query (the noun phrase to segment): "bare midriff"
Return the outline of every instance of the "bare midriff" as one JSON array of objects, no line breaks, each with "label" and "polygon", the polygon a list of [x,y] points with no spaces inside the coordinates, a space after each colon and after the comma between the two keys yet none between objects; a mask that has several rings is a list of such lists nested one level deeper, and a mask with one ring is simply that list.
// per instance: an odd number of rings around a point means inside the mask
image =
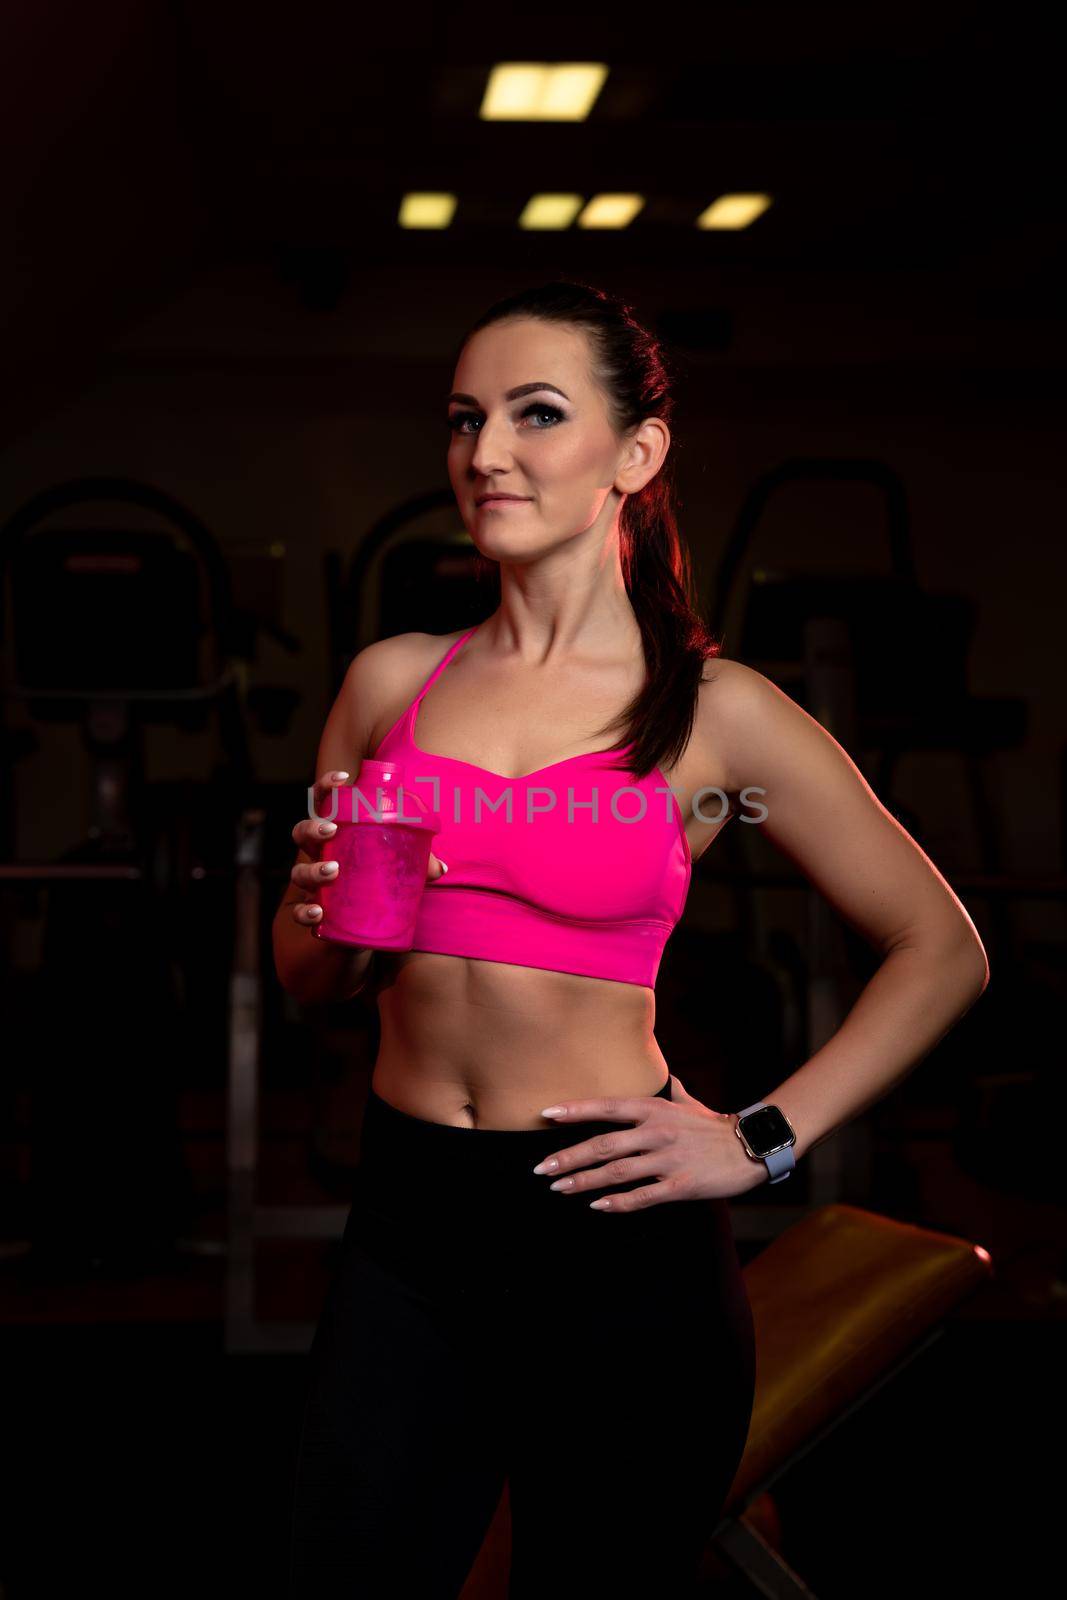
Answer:
[{"label": "bare midriff", "polygon": [[[539,1111],[561,1101],[655,1095],[669,1079],[669,1066],[654,1037],[655,992],[647,986],[515,964],[423,951],[377,952],[373,980],[381,1027],[380,1046],[372,1077],[372,1089],[389,1104],[426,1121],[484,1129],[528,1130],[552,1127]],[[501,725],[523,728],[527,741],[522,751],[487,750],[481,758],[505,771],[529,771],[547,765],[556,751],[578,749],[590,729],[601,729],[643,682],[644,664],[622,663],[612,672],[574,667],[535,674],[483,662],[467,647],[434,683],[418,712],[420,746],[472,760],[485,715],[471,740],[471,708],[493,704]],[[695,863],[723,823],[691,816],[697,785],[726,783],[715,760],[687,753],[666,775],[685,818],[689,853]],[[423,681],[443,654],[441,641],[428,635],[418,646],[411,673],[412,685]],[[381,714],[370,748],[376,747],[403,707],[399,699]],[[543,709],[541,739],[529,716],[531,704]],[[604,746],[600,732],[588,749]]]},{"label": "bare midriff", "polygon": [[392,1106],[424,1120],[456,1126],[509,1130],[544,1129],[553,1125],[539,1114],[542,1108],[566,1100],[655,1095],[668,1079],[669,1067],[654,1038],[655,994],[649,987],[574,974],[435,953],[412,951],[378,954],[377,997],[382,1039],[372,1078],[372,1089]]}]

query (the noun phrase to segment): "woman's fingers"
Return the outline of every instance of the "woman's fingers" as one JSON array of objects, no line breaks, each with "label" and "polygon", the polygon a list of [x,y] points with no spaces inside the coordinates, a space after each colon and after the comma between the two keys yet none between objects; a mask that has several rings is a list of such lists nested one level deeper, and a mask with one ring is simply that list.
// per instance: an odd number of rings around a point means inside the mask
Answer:
[{"label": "woman's fingers", "polygon": [[322,882],[331,882],[337,877],[338,865],[335,861],[297,864],[292,870],[291,877],[296,884],[307,892],[313,893]]},{"label": "woman's fingers", "polygon": [[292,881],[310,897],[304,902],[296,905],[293,912],[295,920],[305,924],[315,922],[321,918],[322,908],[314,899],[315,892],[323,883],[332,882],[336,879],[339,870],[337,862],[300,863],[292,869],[291,875]]},{"label": "woman's fingers", "polygon": [[296,844],[310,854],[317,855],[325,841],[333,836],[337,830],[336,823],[327,821],[305,818],[293,826],[292,837]]},{"label": "woman's fingers", "polygon": [[336,824],[332,817],[336,804],[333,798],[333,791],[345,783],[350,775],[343,771],[335,771],[321,775],[311,787],[311,809],[314,814],[301,819],[296,823],[291,831],[291,837],[295,843],[309,853],[317,853],[323,840],[331,836],[336,830]]},{"label": "woman's fingers", "polygon": [[343,771],[334,771],[317,778],[313,787],[313,809],[315,813],[328,816],[333,809],[332,790],[346,783],[350,773]]},{"label": "woman's fingers", "polygon": [[323,839],[330,836],[336,829],[334,818],[338,803],[334,798],[334,791],[347,781],[349,773],[341,771],[335,771],[323,775],[316,780],[310,791],[312,814],[295,824],[292,833],[293,840],[306,850],[320,847]]},{"label": "woman's fingers", "polygon": [[303,902],[297,902],[293,908],[293,918],[302,925],[311,925],[321,919],[322,907],[312,899],[316,890],[322,883],[332,881],[337,875],[337,864],[332,862],[322,863],[318,858],[324,843],[336,833],[336,823],[329,819],[335,807],[333,791],[348,781],[349,772],[337,770],[322,775],[316,779],[311,791],[313,816],[302,818],[292,829],[292,839],[304,853],[315,858],[309,862],[298,862],[291,870],[291,881],[310,897]]}]

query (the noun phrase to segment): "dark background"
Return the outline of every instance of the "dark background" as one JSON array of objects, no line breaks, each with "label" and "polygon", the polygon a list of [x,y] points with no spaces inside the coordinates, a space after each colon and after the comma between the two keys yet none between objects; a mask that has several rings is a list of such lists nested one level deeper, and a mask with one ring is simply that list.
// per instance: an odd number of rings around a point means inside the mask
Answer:
[{"label": "dark background", "polygon": [[[829,612],[848,623],[857,700],[841,742],[965,903],[987,947],[993,979],[978,1005],[908,1080],[862,1119],[870,1165],[849,1171],[842,1199],[988,1248],[994,1279],[950,1318],[938,1343],[776,1485],[783,1553],[822,1598],[897,1594],[910,1584],[987,1594],[1046,1581],[1059,1549],[1042,1458],[1062,1427],[1059,1339],[1067,1300],[1067,1225],[1058,1178],[1064,989],[1063,266],[1060,56],[1034,15],[966,4],[664,9],[446,4],[270,10],[179,1],[82,7],[42,0],[7,17],[0,145],[8,249],[1,253],[0,518],[3,525],[3,1077],[0,1086],[0,1316],[4,1353],[1,1600],[99,1592],[281,1595],[289,1482],[305,1359],[298,1349],[257,1348],[225,1317],[236,1193],[224,1145],[233,971],[256,961],[241,944],[240,819],[260,812],[258,1202],[345,1205],[377,1033],[371,1004],[303,1011],[281,992],[270,967],[269,920],[287,877],[320,729],[348,658],[371,639],[413,627],[444,633],[486,614],[447,481],[443,411],[455,345],[471,320],[505,292],[562,274],[626,295],[676,365],[678,516],[726,653],[757,666],[820,715],[802,670],[804,617]],[[783,868],[727,835],[703,857],[660,973],[656,1038],[691,1093],[734,1107],[799,1065],[809,978],[808,899],[793,882],[755,889],[743,874]],[[610,76],[585,123],[488,123],[477,116],[489,69],[502,60],[603,60]],[[255,1325],[313,1324],[331,1267],[329,1241],[296,1237],[255,1243]],[[515,219],[538,191],[639,191],[647,203],[625,231],[529,233]],[[721,192],[769,192],[772,208],[739,233],[698,231],[693,220]],[[436,233],[398,227],[399,199],[412,188],[455,193],[454,222]],[[130,789],[130,839],[95,833],[94,787],[114,771]],[[86,690],[215,687],[198,700],[144,701],[129,723]],[[126,863],[141,877],[44,876],[39,867]],[[769,1231],[737,1206],[739,1246],[753,1260]],[[870,968],[845,941],[846,991]],[[780,1203],[815,1203],[798,1173]],[[130,599],[115,586],[128,558],[140,576]],[[83,541],[110,561],[78,566]]]}]

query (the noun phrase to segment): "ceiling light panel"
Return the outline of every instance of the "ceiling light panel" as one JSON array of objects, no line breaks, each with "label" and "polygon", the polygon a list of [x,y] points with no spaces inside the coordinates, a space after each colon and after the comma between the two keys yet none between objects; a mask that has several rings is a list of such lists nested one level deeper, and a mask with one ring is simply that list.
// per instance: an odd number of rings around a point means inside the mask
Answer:
[{"label": "ceiling light panel", "polygon": [[453,194],[444,192],[410,191],[402,197],[398,215],[399,226],[406,228],[439,229],[446,228],[451,224],[457,205],[457,197]]},{"label": "ceiling light panel", "polygon": [[769,194],[753,192],[735,192],[721,195],[697,218],[696,227],[704,229],[740,230],[748,226],[767,210],[773,200]]},{"label": "ceiling light panel", "polygon": [[577,226],[584,228],[617,229],[627,227],[644,206],[644,197],[633,193],[602,193],[591,198],[578,217]]},{"label": "ceiling light panel", "polygon": [[592,62],[548,63],[526,62],[505,62],[491,69],[479,113],[481,120],[563,121],[582,121],[587,118],[608,75],[607,64]]},{"label": "ceiling light panel", "polygon": [[518,227],[526,229],[562,229],[570,226],[583,204],[583,196],[575,194],[544,193],[531,196],[518,219]]}]

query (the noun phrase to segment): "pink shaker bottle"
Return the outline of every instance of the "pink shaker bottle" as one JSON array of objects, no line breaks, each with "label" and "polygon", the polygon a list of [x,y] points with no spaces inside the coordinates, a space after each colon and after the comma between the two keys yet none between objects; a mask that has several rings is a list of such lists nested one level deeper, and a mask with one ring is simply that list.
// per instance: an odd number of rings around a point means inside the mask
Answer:
[{"label": "pink shaker bottle", "polygon": [[334,790],[337,801],[337,832],[322,846],[321,860],[336,860],[340,866],[335,880],[315,887],[324,915],[313,931],[317,937],[355,946],[408,951],[412,946],[419,903],[425,885],[433,839],[440,828],[440,818],[403,780],[403,763],[364,759],[354,785]]}]

